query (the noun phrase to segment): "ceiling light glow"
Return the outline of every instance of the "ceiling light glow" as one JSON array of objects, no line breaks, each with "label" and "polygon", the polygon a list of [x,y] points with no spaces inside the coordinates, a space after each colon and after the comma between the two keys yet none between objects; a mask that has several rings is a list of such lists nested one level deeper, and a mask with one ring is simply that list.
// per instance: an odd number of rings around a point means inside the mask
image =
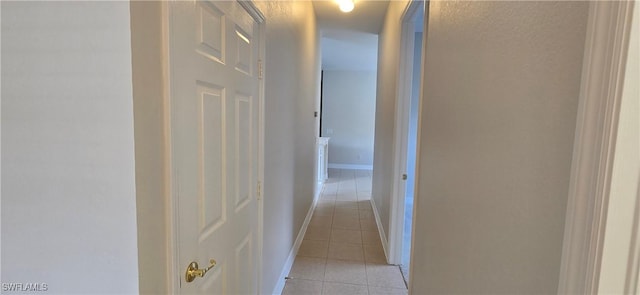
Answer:
[{"label": "ceiling light glow", "polygon": [[340,10],[345,13],[351,12],[354,8],[355,5],[353,0],[340,0],[338,1]]}]

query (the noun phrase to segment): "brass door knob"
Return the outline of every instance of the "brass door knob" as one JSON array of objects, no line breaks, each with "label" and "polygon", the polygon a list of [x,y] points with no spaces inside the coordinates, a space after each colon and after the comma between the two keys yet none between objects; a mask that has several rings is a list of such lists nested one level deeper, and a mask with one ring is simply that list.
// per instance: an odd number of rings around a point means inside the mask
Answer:
[{"label": "brass door knob", "polygon": [[186,282],[192,282],[197,277],[203,277],[207,272],[208,271],[216,265],[216,261],[212,258],[210,261],[210,266],[204,269],[199,269],[198,263],[194,261],[191,262],[188,266],[185,274],[185,278]]}]

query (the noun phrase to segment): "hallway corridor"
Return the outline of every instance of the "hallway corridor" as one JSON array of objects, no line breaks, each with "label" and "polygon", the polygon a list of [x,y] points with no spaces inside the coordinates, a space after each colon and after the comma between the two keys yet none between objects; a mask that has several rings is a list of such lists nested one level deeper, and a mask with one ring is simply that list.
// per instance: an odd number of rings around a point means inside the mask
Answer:
[{"label": "hallway corridor", "polygon": [[329,169],[329,179],[326,183],[290,273],[283,292],[284,295],[300,294],[407,294],[406,286],[398,266],[386,264],[385,257],[370,202],[372,172],[367,170],[355,170]]}]

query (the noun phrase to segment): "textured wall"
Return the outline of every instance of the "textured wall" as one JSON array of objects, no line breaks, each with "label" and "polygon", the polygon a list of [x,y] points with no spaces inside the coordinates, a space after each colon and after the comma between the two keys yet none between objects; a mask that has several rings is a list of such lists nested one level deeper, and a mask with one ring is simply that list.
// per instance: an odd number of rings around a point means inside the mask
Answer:
[{"label": "textured wall", "polygon": [[417,294],[483,293],[488,294],[553,294],[557,291],[580,82],[588,6],[587,2],[489,2],[444,1],[430,3],[427,38],[421,130],[420,156],[411,291]]},{"label": "textured wall", "polygon": [[265,78],[265,141],[264,218],[263,279],[261,294],[271,294],[278,281],[281,272],[307,213],[313,201],[315,185],[315,168],[316,156],[315,141],[318,134],[319,120],[312,115],[319,107],[319,90],[320,68],[319,37],[316,27],[315,16],[311,2],[301,1],[257,1],[257,5],[267,18]]}]

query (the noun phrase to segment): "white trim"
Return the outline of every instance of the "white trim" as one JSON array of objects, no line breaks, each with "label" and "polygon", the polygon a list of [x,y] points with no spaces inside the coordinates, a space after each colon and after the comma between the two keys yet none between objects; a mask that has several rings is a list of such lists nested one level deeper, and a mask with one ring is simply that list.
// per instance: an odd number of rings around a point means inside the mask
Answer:
[{"label": "white trim", "polygon": [[389,262],[389,255],[387,243],[387,238],[385,234],[379,214],[373,198],[370,201],[375,220],[377,225],[378,231],[380,237],[384,252],[386,261],[390,263],[391,264],[393,264]]},{"label": "white trim", "polygon": [[604,2],[596,1],[590,3],[583,63],[582,79],[578,110],[566,219],[564,241],[558,290],[558,294],[594,294],[598,292],[598,284],[606,222],[616,134],[629,35],[633,2],[620,1]]},{"label": "white trim", "polygon": [[398,72],[397,89],[397,100],[395,114],[394,144],[393,149],[394,156],[392,194],[391,198],[388,253],[389,263],[394,264],[400,264],[402,256],[402,242],[404,224],[406,181],[402,179],[402,174],[407,174],[412,177],[415,177],[407,169],[407,155],[411,97],[412,93],[413,74],[415,37],[415,22],[416,14],[424,1],[418,0],[412,0],[407,4],[401,18],[402,26],[400,51],[400,64]]},{"label": "white trim", "polygon": [[625,294],[638,294],[640,290],[638,285],[640,277],[640,179],[638,179],[638,188],[635,201],[636,203],[633,222],[629,252],[629,258],[625,282],[625,288],[624,290]]},{"label": "white trim", "polygon": [[[314,199],[318,199],[320,197],[321,193],[322,190],[320,189],[316,189],[316,190],[314,194]],[[325,182],[316,182],[316,186],[320,188],[323,187],[324,183]]]},{"label": "white trim", "polygon": [[253,1],[254,0],[237,0],[240,5],[248,12],[251,17],[260,25],[264,24],[266,20],[266,18],[259,8],[256,7]]},{"label": "white trim", "polygon": [[284,287],[286,283],[286,278],[290,272],[298,252],[301,245],[307,229],[312,217],[317,204],[318,199],[319,198],[315,197],[310,208],[309,209],[305,219],[287,259],[279,277],[276,285],[271,293],[272,294],[282,294]]},{"label": "white trim", "polygon": [[266,45],[266,19],[263,13],[257,8],[252,0],[238,0],[238,2],[249,14],[257,22],[260,39],[258,41],[258,63],[261,63],[262,76],[258,80],[259,87],[258,94],[258,161],[257,184],[260,194],[257,198],[258,207],[257,250],[257,288],[256,292],[259,294],[263,284],[263,275],[262,268],[263,264],[264,224],[264,172],[265,120],[265,85],[266,73],[265,69]]},{"label": "white trim", "polygon": [[172,95],[171,80],[170,37],[170,2],[161,2],[162,24],[162,49],[165,64],[163,68],[164,96],[164,121],[166,153],[165,189],[167,204],[168,241],[167,242],[167,273],[168,287],[172,294],[179,294],[182,276],[178,268],[179,263],[178,230],[178,207],[177,194],[177,188],[174,184],[174,178],[172,134],[171,99]]},{"label": "white trim", "polygon": [[330,163],[329,162],[328,167],[328,168],[335,169],[342,169],[361,170],[373,170],[373,165],[350,164]]}]

